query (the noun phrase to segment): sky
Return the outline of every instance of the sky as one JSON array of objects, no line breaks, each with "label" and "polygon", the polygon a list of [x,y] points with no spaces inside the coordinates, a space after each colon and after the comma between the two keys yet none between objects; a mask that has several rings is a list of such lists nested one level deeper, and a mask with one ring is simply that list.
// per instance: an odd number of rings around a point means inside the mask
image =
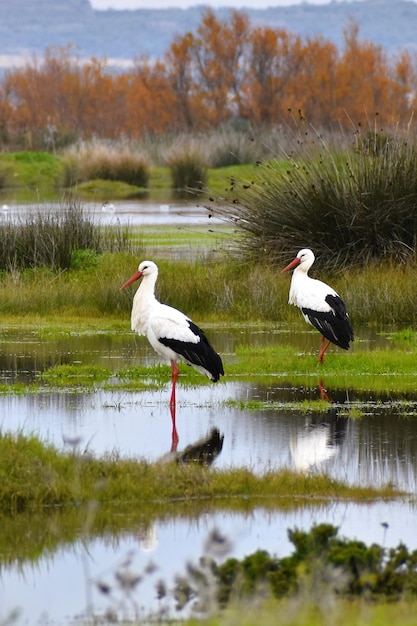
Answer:
[{"label": "sky", "polygon": [[[306,0],[89,0],[92,7],[97,10],[108,9],[141,9],[178,8],[187,8],[191,6],[201,5],[210,6],[214,8],[223,7],[229,7],[237,9],[248,7],[261,9],[273,6],[287,6],[300,4]],[[331,0],[308,0],[308,3],[318,5],[328,4]]]}]

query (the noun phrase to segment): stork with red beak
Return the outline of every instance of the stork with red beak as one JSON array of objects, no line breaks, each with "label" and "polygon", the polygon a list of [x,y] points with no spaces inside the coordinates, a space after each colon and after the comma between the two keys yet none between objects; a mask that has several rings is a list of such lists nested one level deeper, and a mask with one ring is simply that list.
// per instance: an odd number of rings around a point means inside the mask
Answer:
[{"label": "stork with red beak", "polygon": [[173,441],[178,439],[175,424],[176,392],[176,382],[179,374],[178,361],[182,361],[204,374],[216,383],[224,372],[221,357],[217,354],[205,335],[204,331],[195,324],[182,312],[158,301],[155,296],[155,286],[158,275],[158,267],[153,261],[143,261],[139,266],[137,272],[120,288],[123,290],[137,280],[142,279],[133,299],[133,304],[131,314],[131,329],[141,335],[146,335],[151,345],[158,354],[171,363],[172,377],[172,387],[170,401],[171,414],[173,426]]},{"label": "stork with red beak", "polygon": [[308,276],[308,272],[316,259],[311,249],[301,249],[294,260],[285,267],[282,272],[293,270],[289,295],[289,303],[299,307],[306,321],[315,327],[322,335],[320,352],[318,358],[319,362],[323,362],[325,352],[332,343],[346,350],[350,347],[350,342],[354,340],[354,335],[345,304],[336,291],[328,285],[321,281]]}]

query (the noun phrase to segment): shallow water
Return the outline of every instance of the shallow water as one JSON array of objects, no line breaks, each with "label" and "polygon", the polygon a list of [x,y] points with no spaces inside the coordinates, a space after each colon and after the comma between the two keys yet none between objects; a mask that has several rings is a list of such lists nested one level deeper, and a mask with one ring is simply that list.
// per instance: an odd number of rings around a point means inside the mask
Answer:
[{"label": "shallow water", "polygon": [[[370,544],[376,542],[387,547],[396,546],[402,541],[411,549],[417,548],[415,504],[405,501],[401,503],[378,503],[371,505],[333,502],[327,506],[309,507],[287,512],[272,512],[258,508],[246,514],[220,512],[200,515],[197,519],[173,519],[157,520],[145,533],[141,529],[116,536],[110,534],[97,538],[82,537],[69,546],[64,546],[52,554],[43,556],[36,564],[3,569],[0,580],[0,617],[4,617],[12,608],[21,607],[19,623],[39,623],[68,624],[74,620],[100,614],[120,603],[119,614],[133,618],[161,609],[161,604],[156,598],[156,582],[162,579],[171,591],[176,574],[184,574],[188,562],[196,564],[200,556],[207,553],[205,544],[210,533],[218,528],[230,541],[230,549],[226,555],[241,558],[263,548],[280,557],[292,553],[293,547],[288,539],[287,530],[297,528],[308,531],[314,523],[328,523],[339,527],[339,536],[358,539]],[[133,597],[133,602],[126,602],[126,596],[117,590],[115,575],[120,570],[144,576]],[[101,594],[97,586],[99,582],[108,584],[113,590],[111,597]],[[162,606],[168,607],[172,615],[177,615],[170,592],[168,598],[162,602]],[[144,573],[151,563],[155,569],[151,575]],[[126,560],[130,562],[128,569],[121,566]]]},{"label": "shallow water", "polygon": [[[216,427],[224,437],[222,453],[216,461],[218,467],[247,466],[258,473],[274,468],[288,467],[305,471],[325,471],[334,477],[352,483],[382,484],[390,482],[407,491],[416,491],[417,445],[417,415],[403,419],[392,395],[385,397],[350,391],[327,389],[333,401],[324,414],[306,415],[286,407],[286,402],[321,397],[316,381],[312,378],[311,387],[301,387],[278,378],[275,384],[223,382],[194,387],[182,387],[180,375],[177,396],[176,424],[179,437],[178,452],[205,437]],[[95,390],[81,393],[73,390],[64,390],[0,396],[0,424],[2,429],[34,433],[60,447],[74,445],[98,455],[114,450],[125,456],[155,460],[172,450],[171,416],[169,409],[169,383],[163,389],[156,391]],[[3,329],[0,350],[0,381],[29,383],[37,380],[40,372],[57,364],[100,364],[114,371],[140,363],[155,363],[157,358],[145,339],[129,334],[64,334],[40,340],[37,330]],[[248,327],[243,331],[239,329],[207,329],[211,339],[227,362],[239,344],[264,345],[291,343],[302,353],[317,350],[317,333],[311,332],[292,334],[279,327],[268,330]],[[246,410],[226,404],[230,401],[260,400],[281,402],[281,409]],[[345,407],[359,403],[366,417],[358,420],[347,419]],[[369,334],[361,343],[370,347],[388,344],[388,339]]]},{"label": "shallow water", "polygon": [[[133,226],[159,226],[168,225],[183,226],[210,225],[222,223],[219,219],[209,213],[203,205],[198,205],[194,201],[182,200],[171,200],[167,202],[157,202],[153,200],[120,200],[108,202],[82,202],[83,211],[94,216],[100,224],[107,225],[129,224]],[[8,199],[7,204],[3,203],[0,207],[0,220],[17,220],[35,211],[56,212],[67,210],[67,204],[59,202],[25,204]]]},{"label": "shallow water", "polygon": [[[116,602],[98,592],[96,583],[99,579],[114,585],[114,575],[121,562],[130,554],[134,571],[141,572],[151,560],[158,566],[155,574],[147,576],[135,595],[135,603],[120,607],[120,616],[126,608],[130,617],[161,608],[155,596],[155,582],[159,577],[172,586],[175,573],[183,573],[187,559],[197,561],[209,532],[215,528],[234,540],[230,554],[241,556],[262,548],[279,555],[291,552],[286,530],[295,526],[309,530],[314,523],[329,522],[340,527],[340,533],[348,537],[395,546],[402,540],[410,548],[417,547],[415,530],[417,519],[415,498],[408,498],[400,502],[365,505],[335,502],[288,512],[257,509],[249,514],[223,512],[202,514],[191,520],[178,517],[156,521],[145,534],[142,529],[101,537],[80,534],[80,539],[69,545],[64,543],[33,560],[1,565],[0,590],[0,619],[15,607],[22,609],[18,623],[70,623],[75,616],[103,612]],[[414,495],[417,490],[417,416],[402,417],[394,397],[327,389],[334,401],[324,413],[307,415],[286,407],[289,401],[321,397],[315,381],[310,387],[300,387],[277,380],[276,384],[222,382],[192,388],[179,385],[177,395],[178,453],[216,429],[224,436],[222,448],[212,466],[219,468],[246,466],[258,474],[272,468],[290,468],[305,472],[318,471],[350,483],[381,485],[389,482]],[[171,454],[172,444],[171,416],[168,405],[169,389],[169,385],[160,390],[139,392],[97,390],[86,393],[59,391],[0,396],[0,423],[2,430],[34,433],[64,449],[88,450],[98,456],[116,449],[120,455],[155,460]],[[0,350],[0,368],[2,381],[27,383],[36,380],[41,371],[59,363],[101,364],[114,370],[141,362],[155,363],[156,358],[144,339],[122,334],[69,334],[40,339],[37,330],[3,329]],[[296,351],[313,353],[317,348],[317,335],[309,332],[294,335],[281,328],[263,330],[256,328],[208,330],[220,352],[230,359],[239,343],[258,345],[293,341]],[[228,400],[245,401],[250,399],[279,401],[282,408],[250,411],[225,404]],[[342,409],[356,404],[366,413],[362,419],[348,419]],[[370,333],[361,340],[369,349],[389,342]],[[169,607],[175,615],[171,598]]]}]

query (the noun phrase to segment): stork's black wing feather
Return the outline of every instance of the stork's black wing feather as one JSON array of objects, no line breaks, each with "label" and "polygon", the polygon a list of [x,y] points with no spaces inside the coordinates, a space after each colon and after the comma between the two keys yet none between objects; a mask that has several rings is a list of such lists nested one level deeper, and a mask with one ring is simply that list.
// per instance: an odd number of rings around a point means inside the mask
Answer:
[{"label": "stork's black wing feather", "polygon": [[203,330],[190,320],[186,320],[193,334],[200,339],[197,343],[181,341],[181,340],[164,337],[159,338],[160,343],[168,347],[181,356],[190,364],[202,367],[209,371],[214,382],[218,381],[221,375],[225,375],[221,358],[216,352],[208,340]]},{"label": "stork's black wing feather", "polygon": [[327,303],[332,309],[332,311],[323,312],[306,308],[302,308],[303,313],[309,321],[323,336],[336,345],[344,349],[349,349],[350,342],[354,340],[354,334],[344,302],[339,296],[328,294],[325,299]]}]

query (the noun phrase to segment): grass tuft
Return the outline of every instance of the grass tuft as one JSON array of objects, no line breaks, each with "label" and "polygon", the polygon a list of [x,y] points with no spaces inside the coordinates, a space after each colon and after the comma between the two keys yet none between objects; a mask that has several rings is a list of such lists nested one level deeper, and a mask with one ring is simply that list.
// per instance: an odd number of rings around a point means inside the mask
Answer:
[{"label": "grass tuft", "polygon": [[207,160],[200,144],[188,140],[188,142],[180,142],[172,148],[167,158],[167,162],[170,169],[173,189],[180,194],[187,190],[197,193],[203,190],[207,183],[208,171]]},{"label": "grass tuft", "polygon": [[129,146],[123,145],[113,146],[98,142],[90,142],[70,147],[62,157],[61,187],[70,188],[77,184],[91,180],[99,179],[111,181],[118,181],[138,187],[147,187],[149,180],[149,163],[147,158],[141,153],[132,150]]}]

